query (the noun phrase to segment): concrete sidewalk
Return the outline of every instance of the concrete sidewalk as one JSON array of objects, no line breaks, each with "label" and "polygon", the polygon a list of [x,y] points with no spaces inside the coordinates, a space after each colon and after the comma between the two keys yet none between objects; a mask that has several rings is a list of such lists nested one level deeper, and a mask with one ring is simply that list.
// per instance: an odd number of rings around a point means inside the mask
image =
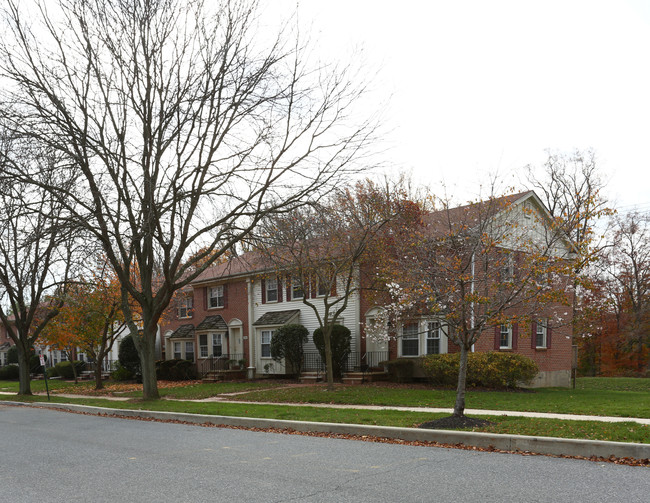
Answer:
[{"label": "concrete sidewalk", "polygon": [[[465,415],[507,416],[557,419],[566,420],[597,421],[616,423],[619,422],[634,422],[646,425],[650,425],[650,419],[642,418],[587,415],[565,414],[519,411],[474,409],[465,409]],[[384,406],[344,404],[319,404],[264,402],[251,402],[222,399],[218,397],[195,400],[185,400],[183,401],[198,402],[241,403],[249,403],[269,405],[280,405],[323,408],[350,409],[378,410],[389,410],[413,412],[434,413],[445,413],[452,414],[453,408],[412,407],[400,406]]]},{"label": "concrete sidewalk", "polygon": [[[434,413],[445,413],[450,414],[454,412],[452,408],[416,407],[396,406],[386,406],[343,404],[284,403],[274,402],[248,402],[244,400],[232,400],[220,397],[212,397],[203,399],[176,399],[164,398],[171,401],[201,403],[211,402],[240,404],[245,403],[264,405],[343,409],[380,410],[389,410],[411,412]],[[466,409],[465,414],[470,415],[499,416],[540,418],[585,421],[599,421],[612,423],[627,422],[632,422],[645,425],[650,425],[650,419],[643,418],[608,416],[586,415],[551,413],[520,411],[473,409]],[[129,401],[130,397],[101,396],[66,394],[52,394],[52,396],[67,398],[98,399],[103,399],[115,401]],[[14,395],[16,393],[0,392],[3,395]],[[43,397],[46,393],[34,393]]]}]

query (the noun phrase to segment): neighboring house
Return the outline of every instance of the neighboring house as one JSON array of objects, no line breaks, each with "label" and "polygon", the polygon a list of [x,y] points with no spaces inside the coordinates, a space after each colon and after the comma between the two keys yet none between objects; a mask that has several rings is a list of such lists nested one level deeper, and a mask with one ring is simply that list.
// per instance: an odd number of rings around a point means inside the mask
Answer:
[{"label": "neighboring house", "polygon": [[[289,273],[281,276],[265,265],[260,256],[252,252],[207,269],[188,288],[178,296],[161,328],[162,347],[165,359],[182,358],[197,362],[199,373],[204,374],[215,359],[222,358],[234,361],[244,360],[251,378],[255,375],[291,373],[282,362],[275,362],[270,356],[270,342],[276,329],[286,323],[300,323],[309,330],[309,339],[305,346],[307,371],[312,366],[322,366],[313,342],[313,332],[320,327],[312,308],[303,302],[305,295],[318,306],[319,286],[312,283],[307,289],[293,281]],[[366,336],[366,329],[378,316],[383,307],[365,288],[366,276],[360,273],[358,279],[358,291],[352,294],[347,308],[337,322],[349,328],[352,335],[352,351],[349,367],[369,368],[382,361],[399,357],[409,358],[430,354],[457,352],[458,348],[447,337],[447,327],[437,319],[424,316],[400,321],[393,329],[394,337],[385,343]],[[516,352],[532,358],[539,365],[540,373],[533,386],[568,386],[571,372],[572,336],[569,308],[550,304],[527,329],[529,333],[524,334],[517,324],[496,326],[485,331],[475,346],[474,351],[497,351]],[[532,191],[505,198],[514,206],[521,221],[529,221],[530,214],[538,214],[545,218],[550,218],[543,204]],[[563,324],[553,326],[548,322],[558,309],[568,311]],[[571,249],[570,242],[557,245]],[[532,223],[532,233],[538,232]]]}]

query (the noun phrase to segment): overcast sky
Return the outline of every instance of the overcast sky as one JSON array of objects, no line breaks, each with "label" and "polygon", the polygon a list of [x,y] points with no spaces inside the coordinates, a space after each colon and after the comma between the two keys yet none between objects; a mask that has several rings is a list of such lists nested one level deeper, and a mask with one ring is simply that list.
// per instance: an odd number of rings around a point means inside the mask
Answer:
[{"label": "overcast sky", "polygon": [[[592,148],[608,181],[608,194],[624,211],[634,206],[650,211],[650,0],[546,0],[542,1],[512,0],[431,1],[401,0],[303,0],[299,6],[300,20],[328,59],[346,58],[357,48],[366,67],[376,93],[375,107],[386,101],[386,144],[391,147],[384,157],[392,167],[411,171],[415,179],[437,191],[443,182],[457,199],[466,200],[479,194],[479,181],[486,181],[489,174],[498,173],[506,185],[518,183],[524,165],[543,163],[546,150],[563,151]],[[266,7],[273,5],[288,13],[297,6],[295,0],[262,0]]]}]

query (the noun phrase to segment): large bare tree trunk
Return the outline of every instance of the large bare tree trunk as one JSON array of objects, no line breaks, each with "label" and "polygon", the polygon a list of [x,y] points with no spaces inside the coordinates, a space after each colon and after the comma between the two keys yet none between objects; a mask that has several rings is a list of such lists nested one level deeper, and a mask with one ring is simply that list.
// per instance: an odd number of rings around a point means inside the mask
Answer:
[{"label": "large bare tree trunk", "polygon": [[143,400],[154,400],[160,398],[157,386],[157,380],[155,364],[155,341],[157,333],[157,323],[153,324],[145,325],[143,331],[139,334],[132,334],[138,353],[140,357],[143,388]]},{"label": "large bare tree trunk", "polygon": [[29,351],[24,348],[22,344],[17,344],[19,364],[19,395],[32,395],[29,362]]}]

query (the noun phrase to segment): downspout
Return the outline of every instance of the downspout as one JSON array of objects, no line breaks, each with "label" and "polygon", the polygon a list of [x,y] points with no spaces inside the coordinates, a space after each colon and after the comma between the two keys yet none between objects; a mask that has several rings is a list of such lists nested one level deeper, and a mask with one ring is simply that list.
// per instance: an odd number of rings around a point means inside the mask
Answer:
[{"label": "downspout", "polygon": [[249,278],[247,281],[248,307],[247,311],[248,313],[248,334],[249,356],[249,366],[247,370],[247,379],[254,379],[255,375],[255,361],[254,342],[255,338],[253,337],[254,331],[253,325],[254,315],[253,279]]}]

